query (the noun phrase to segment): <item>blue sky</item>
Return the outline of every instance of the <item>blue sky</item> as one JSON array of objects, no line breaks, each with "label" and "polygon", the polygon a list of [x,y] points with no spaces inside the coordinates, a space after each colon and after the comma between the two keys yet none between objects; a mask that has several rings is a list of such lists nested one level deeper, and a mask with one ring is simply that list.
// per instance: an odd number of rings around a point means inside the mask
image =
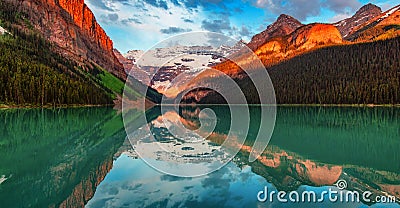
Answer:
[{"label": "blue sky", "polygon": [[124,53],[132,49],[146,50],[166,38],[181,33],[193,31],[204,31],[219,32],[236,39],[250,40],[252,36],[262,31],[282,13],[291,15],[304,23],[321,22],[332,23],[352,15],[363,5],[369,3],[375,4],[386,10],[398,4],[397,0],[376,0],[372,1],[360,0],[85,0],[85,2],[94,13],[97,20],[114,42],[114,47]]}]

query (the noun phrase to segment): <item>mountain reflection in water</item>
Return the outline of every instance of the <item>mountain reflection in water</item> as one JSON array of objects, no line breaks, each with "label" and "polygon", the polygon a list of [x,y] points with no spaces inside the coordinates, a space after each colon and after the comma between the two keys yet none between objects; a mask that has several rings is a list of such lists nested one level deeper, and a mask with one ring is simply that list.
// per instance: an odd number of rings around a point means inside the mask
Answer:
[{"label": "mountain reflection in water", "polygon": [[[348,207],[363,207],[363,203],[345,204],[297,204],[261,203],[257,202],[257,193],[266,186],[271,190],[300,191],[312,190],[321,192],[330,188],[339,178],[348,181],[348,190],[370,191],[377,195],[393,195],[400,198],[400,118],[400,108],[351,108],[319,107],[278,107],[276,127],[270,144],[259,159],[253,163],[248,162],[249,154],[258,128],[260,107],[250,107],[251,121],[249,135],[239,154],[233,160],[220,170],[206,176],[193,178],[179,178],[160,173],[151,168],[136,156],[126,136],[121,117],[112,108],[86,108],[51,110],[12,110],[0,111],[0,158],[0,199],[2,207],[81,207],[85,205],[89,207],[261,207],[267,206],[290,207],[306,206],[311,207],[336,207],[344,205]],[[229,108],[221,106],[208,106],[216,112],[218,119],[215,131],[207,138],[211,148],[217,148],[225,140],[230,124]],[[198,129],[200,124],[198,118],[199,108],[181,108],[179,112],[169,111],[167,117],[170,126],[177,118],[189,129]],[[160,109],[155,108],[147,112],[148,124],[155,130],[160,121]],[[151,131],[161,141],[180,141],[179,138],[173,138],[166,131]],[[398,203],[376,204],[374,206],[400,207]],[[183,145],[188,152],[196,151],[196,146]],[[141,128],[133,124],[132,128]]]},{"label": "mountain reflection in water", "polygon": [[[400,170],[399,157],[400,109],[384,108],[351,108],[279,107],[275,132],[269,146],[255,163],[249,163],[248,158],[258,129],[260,108],[251,108],[252,123],[246,143],[232,162],[220,170],[204,177],[184,178],[175,177],[156,172],[139,160],[130,159],[136,154],[123,154],[115,163],[115,167],[100,186],[95,196],[89,203],[88,207],[109,206],[179,207],[254,207],[272,205],[257,202],[257,193],[266,186],[271,190],[300,191],[314,190],[318,193],[333,187],[334,183],[340,179],[348,181],[348,191],[371,191],[374,197],[380,195],[393,195],[400,198]],[[154,126],[165,120],[169,122],[179,119],[187,128],[194,130],[199,128],[199,108],[184,107],[179,112],[169,111],[148,123],[153,129],[152,133],[160,141],[164,142],[178,140],[164,131],[155,130]],[[223,143],[230,125],[229,108],[221,106],[206,106],[213,109],[218,118],[216,130],[208,137],[208,141],[218,146]],[[363,207],[363,203],[342,204],[326,202],[322,204],[301,204],[308,207],[333,206]],[[395,202],[388,204],[375,204],[374,206],[399,207]],[[296,207],[299,205],[287,203],[284,207]],[[274,201],[273,206],[284,206]],[[194,145],[190,150],[195,151]]]}]

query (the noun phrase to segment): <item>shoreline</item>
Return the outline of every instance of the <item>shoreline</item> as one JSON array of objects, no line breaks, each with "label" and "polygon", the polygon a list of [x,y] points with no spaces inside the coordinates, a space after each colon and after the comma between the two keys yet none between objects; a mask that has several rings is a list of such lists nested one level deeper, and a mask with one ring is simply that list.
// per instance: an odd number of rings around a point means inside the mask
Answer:
[{"label": "shoreline", "polygon": [[[246,105],[238,104],[233,104],[229,105],[225,104],[181,104],[178,106],[188,107],[205,106],[243,106],[256,107],[263,106],[268,107],[266,106],[287,107],[340,107],[369,108],[376,108],[380,107],[395,108],[400,108],[400,104],[280,104],[272,105],[250,104]],[[79,108],[102,107],[115,107],[115,104],[101,105],[54,105],[56,106],[50,105],[41,106],[23,105],[18,106],[10,105],[0,104],[0,110],[11,109],[54,109],[75,108]],[[177,106],[179,105],[173,104],[164,104],[163,106]],[[156,104],[153,106],[161,106],[161,104]]]},{"label": "shoreline", "polygon": [[102,105],[86,105],[82,104],[78,105],[48,105],[42,106],[24,105],[10,105],[0,104],[0,110],[13,109],[56,109],[75,108],[81,108],[100,107],[112,107],[116,106],[114,104]]},{"label": "shoreline", "polygon": [[[230,104],[232,105],[224,104],[180,104],[180,106],[194,107],[197,106],[244,106],[257,107],[262,106],[269,107],[267,106],[286,107],[355,107],[359,108],[364,107],[372,108],[377,107],[388,107],[395,108],[400,107],[400,104],[278,104],[272,105],[268,104],[264,105],[258,104],[249,104],[245,105],[241,104]],[[163,106],[176,106],[178,105],[172,104],[166,104]],[[159,104],[155,105],[158,106],[162,106]]]}]

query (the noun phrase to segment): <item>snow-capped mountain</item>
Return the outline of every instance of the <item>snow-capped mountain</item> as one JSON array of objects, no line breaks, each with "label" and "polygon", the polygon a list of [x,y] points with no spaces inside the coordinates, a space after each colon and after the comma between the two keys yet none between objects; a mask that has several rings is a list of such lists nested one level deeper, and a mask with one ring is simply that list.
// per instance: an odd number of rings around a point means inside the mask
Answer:
[{"label": "snow-capped mountain", "polygon": [[138,50],[132,50],[125,54],[124,57],[132,62],[140,69],[134,69],[130,74],[145,84],[150,86],[167,95],[169,95],[168,89],[172,87],[176,83],[183,85],[207,68],[217,65],[228,58],[230,55],[235,53],[245,46],[245,42],[241,40],[236,44],[232,46],[222,45],[218,47],[206,46],[183,46],[179,45],[170,47],[153,49],[146,52]]},{"label": "snow-capped mountain", "polygon": [[145,52],[146,51],[140,50],[132,50],[128,51],[125,55],[124,53],[125,58],[127,58],[127,59],[132,61],[133,64],[136,64],[138,60]]}]

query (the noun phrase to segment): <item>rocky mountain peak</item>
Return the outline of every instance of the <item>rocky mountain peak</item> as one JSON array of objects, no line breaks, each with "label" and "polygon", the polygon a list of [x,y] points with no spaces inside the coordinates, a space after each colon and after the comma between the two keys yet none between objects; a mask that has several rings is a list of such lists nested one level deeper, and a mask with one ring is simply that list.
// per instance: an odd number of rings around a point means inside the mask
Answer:
[{"label": "rocky mountain peak", "polygon": [[353,28],[349,35],[346,39],[352,41],[367,41],[385,39],[392,38],[396,37],[400,35],[400,31],[395,27],[400,24],[400,5],[398,5],[382,13],[376,17],[368,21],[363,24]]},{"label": "rocky mountain peak", "polygon": [[294,18],[290,16],[285,14],[281,14],[274,23],[268,26],[267,29],[260,33],[254,36],[248,46],[250,49],[255,50],[264,44],[269,40],[275,37],[281,37],[290,34],[303,25],[301,22]]},{"label": "rocky mountain peak", "polygon": [[270,32],[269,33],[276,31],[278,29],[293,29],[293,31],[298,28],[302,26],[302,23],[296,19],[291,16],[285,14],[281,14],[274,23],[268,26],[266,32]]},{"label": "rocky mountain peak", "polygon": [[365,5],[359,9],[356,13],[356,15],[359,15],[366,12],[375,13],[380,13],[382,12],[381,8],[376,5],[372,4],[373,3],[369,3]]},{"label": "rocky mountain peak", "polygon": [[370,4],[365,5],[358,10],[352,17],[345,19],[334,24],[339,30],[341,33],[343,37],[347,37],[353,30],[355,28],[381,15],[382,11],[381,8],[373,4],[369,3]]},{"label": "rocky mountain peak", "polygon": [[282,14],[276,19],[278,20],[274,23],[290,22],[294,22],[302,24],[298,21],[298,20],[291,16],[286,14]]}]

